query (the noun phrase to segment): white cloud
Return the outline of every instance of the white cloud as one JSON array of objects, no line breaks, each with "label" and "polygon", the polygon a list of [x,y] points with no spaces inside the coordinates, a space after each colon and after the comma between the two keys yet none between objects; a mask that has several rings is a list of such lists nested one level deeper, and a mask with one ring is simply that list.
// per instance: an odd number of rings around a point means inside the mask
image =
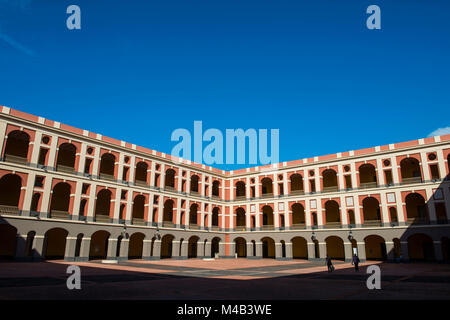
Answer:
[{"label": "white cloud", "polygon": [[450,134],[450,127],[447,127],[443,128],[439,128],[430,133],[428,136],[429,137],[444,135]]}]

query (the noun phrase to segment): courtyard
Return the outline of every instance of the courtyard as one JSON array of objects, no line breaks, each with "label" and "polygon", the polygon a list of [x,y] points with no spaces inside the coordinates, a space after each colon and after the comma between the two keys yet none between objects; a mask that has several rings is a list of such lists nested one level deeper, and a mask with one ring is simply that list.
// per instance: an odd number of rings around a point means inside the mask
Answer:
[{"label": "courtyard", "polygon": [[[333,260],[336,270],[329,274],[323,262],[315,262],[303,260],[280,261],[272,259],[251,260],[247,259],[224,259],[210,260],[192,259],[184,260],[164,259],[156,261],[147,261],[136,259],[112,264],[106,264],[99,260],[86,262],[66,262],[62,260],[54,260],[43,262],[0,262],[0,300],[31,299],[99,299],[112,300],[116,299],[151,300],[290,300],[326,299],[339,300],[418,299],[450,299],[450,265],[430,263],[392,263],[370,262],[363,263],[356,273],[351,264]],[[370,274],[365,273],[368,265],[378,264],[381,269],[381,290],[367,290],[366,281]],[[81,290],[67,290],[66,281],[69,276],[66,272],[68,265],[78,265],[81,270]]]}]

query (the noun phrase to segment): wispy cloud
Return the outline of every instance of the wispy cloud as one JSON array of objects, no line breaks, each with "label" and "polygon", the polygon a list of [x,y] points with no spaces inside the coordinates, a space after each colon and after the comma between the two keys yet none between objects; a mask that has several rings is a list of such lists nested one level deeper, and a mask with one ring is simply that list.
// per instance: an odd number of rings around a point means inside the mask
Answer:
[{"label": "wispy cloud", "polygon": [[450,134],[450,127],[447,127],[443,128],[439,128],[430,133],[428,136],[429,137],[444,135]]},{"label": "wispy cloud", "polygon": [[15,49],[29,56],[34,57],[36,56],[35,52],[20,43],[7,34],[2,30],[2,22],[7,19],[4,18],[8,12],[14,11],[18,11],[22,13],[26,13],[30,10],[30,6],[31,0],[0,0],[0,7],[2,15],[0,18],[0,40],[2,40],[9,45]]},{"label": "wispy cloud", "polygon": [[1,28],[0,30],[0,40],[2,40],[8,44],[12,47],[16,49],[29,56],[34,57],[36,56],[35,52],[16,41],[9,36],[1,32]]}]

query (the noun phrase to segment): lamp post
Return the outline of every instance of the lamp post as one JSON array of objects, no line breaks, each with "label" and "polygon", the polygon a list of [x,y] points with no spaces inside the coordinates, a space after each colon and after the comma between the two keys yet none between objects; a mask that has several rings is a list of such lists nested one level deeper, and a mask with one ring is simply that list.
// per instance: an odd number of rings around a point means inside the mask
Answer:
[{"label": "lamp post", "polygon": [[314,242],[316,239],[315,232],[313,231],[312,233],[311,240]]}]

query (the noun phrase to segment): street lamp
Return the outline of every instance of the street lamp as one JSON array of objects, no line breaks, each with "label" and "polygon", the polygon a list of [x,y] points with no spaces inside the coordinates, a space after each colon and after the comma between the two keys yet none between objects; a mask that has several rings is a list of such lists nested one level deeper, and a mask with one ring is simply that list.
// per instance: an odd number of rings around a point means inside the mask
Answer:
[{"label": "street lamp", "polygon": [[351,241],[353,240],[353,237],[351,229],[348,236],[348,240]]},{"label": "street lamp", "polygon": [[312,233],[311,240],[314,241],[316,240],[315,232],[313,231]]}]

